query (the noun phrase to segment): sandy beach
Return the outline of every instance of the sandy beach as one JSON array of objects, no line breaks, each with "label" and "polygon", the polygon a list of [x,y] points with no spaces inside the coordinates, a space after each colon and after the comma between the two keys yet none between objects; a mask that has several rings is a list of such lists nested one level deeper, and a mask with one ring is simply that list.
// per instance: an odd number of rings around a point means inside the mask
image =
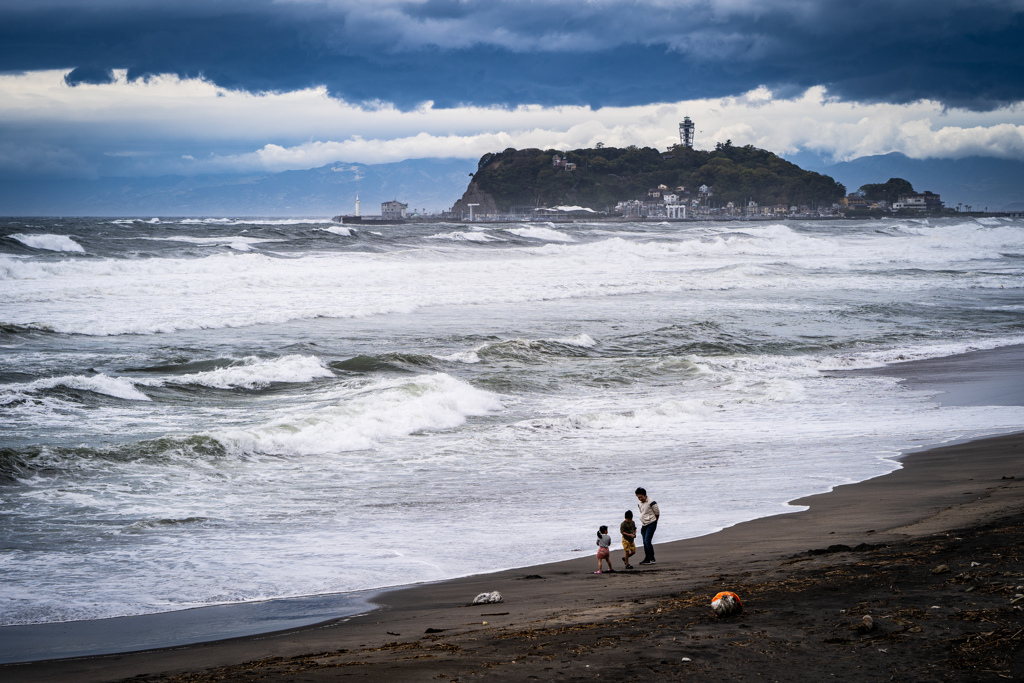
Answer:
[{"label": "sandy beach", "polygon": [[[8,665],[0,668],[4,681],[328,681],[361,678],[392,681],[541,680],[792,680],[849,679],[927,681],[1021,680],[1024,672],[1024,496],[1024,432],[915,452],[902,457],[902,470],[792,502],[806,510],[745,522],[711,535],[657,545],[657,565],[595,576],[593,554],[585,550],[579,559],[395,590],[377,597],[378,609],[347,619],[289,631],[164,650]],[[973,401],[1018,401],[1020,392],[1006,390],[1017,375],[994,373],[982,382],[969,366],[977,360],[970,354],[941,363],[948,391],[956,393],[957,363],[969,373]],[[746,610],[739,616],[717,619],[709,607],[712,596],[723,589],[739,593]],[[470,607],[474,595],[499,590],[504,603]],[[1021,348],[995,351],[989,358],[1020,358]],[[621,567],[620,550],[611,557]]]}]

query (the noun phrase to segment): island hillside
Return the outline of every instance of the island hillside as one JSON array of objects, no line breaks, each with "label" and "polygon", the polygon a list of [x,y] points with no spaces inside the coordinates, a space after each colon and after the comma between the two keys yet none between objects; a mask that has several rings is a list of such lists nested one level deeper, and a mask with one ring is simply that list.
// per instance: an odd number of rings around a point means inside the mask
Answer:
[{"label": "island hillside", "polygon": [[[752,201],[762,206],[780,205],[817,207],[830,206],[845,195],[845,187],[828,176],[804,170],[771,152],[748,145],[739,148],[729,142],[717,144],[715,150],[698,150],[678,145],[664,152],[648,147],[611,148],[601,147],[568,151],[512,148],[482,156],[465,193],[453,208],[453,213],[469,214],[469,203],[477,204],[477,215],[523,213],[534,208],[564,205],[579,205],[611,214],[619,202],[647,198],[649,190],[664,186],[670,192],[678,192],[680,201],[692,202],[696,198],[715,206],[724,206],[730,202],[742,207]],[[711,188],[710,194],[699,195],[700,186]]]}]

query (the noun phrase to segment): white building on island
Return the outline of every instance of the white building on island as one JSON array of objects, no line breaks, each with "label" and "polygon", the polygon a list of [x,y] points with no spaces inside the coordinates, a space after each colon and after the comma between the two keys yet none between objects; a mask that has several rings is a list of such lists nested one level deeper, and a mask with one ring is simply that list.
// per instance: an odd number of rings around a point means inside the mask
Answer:
[{"label": "white building on island", "polygon": [[385,219],[405,219],[408,206],[408,204],[402,203],[395,200],[381,203],[381,217]]},{"label": "white building on island", "polygon": [[687,219],[687,205],[683,202],[666,202],[665,206],[666,218],[671,219]]}]

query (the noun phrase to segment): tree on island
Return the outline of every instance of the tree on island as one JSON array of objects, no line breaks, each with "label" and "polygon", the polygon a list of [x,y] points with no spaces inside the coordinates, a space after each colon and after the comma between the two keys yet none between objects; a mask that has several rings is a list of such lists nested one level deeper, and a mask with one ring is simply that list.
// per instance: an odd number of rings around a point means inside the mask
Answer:
[{"label": "tree on island", "polygon": [[909,181],[901,178],[891,178],[885,183],[879,183],[862,185],[859,189],[866,199],[874,201],[884,201],[891,204],[897,201],[900,195],[905,194],[910,194],[914,192],[912,185]]}]

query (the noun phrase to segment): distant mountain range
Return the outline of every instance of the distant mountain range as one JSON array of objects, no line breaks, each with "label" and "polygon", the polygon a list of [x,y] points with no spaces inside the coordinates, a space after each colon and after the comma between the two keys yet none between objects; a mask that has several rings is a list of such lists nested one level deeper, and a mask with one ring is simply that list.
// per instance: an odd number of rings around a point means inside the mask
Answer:
[{"label": "distant mountain range", "polygon": [[92,180],[8,180],[0,183],[0,216],[51,216],[74,215],[113,216],[266,216],[326,217],[354,212],[354,200],[358,193],[363,214],[380,214],[380,202],[396,199],[409,204],[409,210],[446,211],[462,195],[477,164],[475,160],[432,158],[373,165],[350,163],[336,163],[313,169],[275,173],[193,176],[166,176],[150,178],[103,178]]},{"label": "distant mountain range", "polygon": [[[471,174],[477,171],[477,160],[427,158],[384,164],[333,163],[316,169],[273,173],[80,180],[29,179],[0,181],[0,215],[17,216],[101,215],[106,216],[268,216],[327,217],[353,211],[356,193],[360,197],[363,214],[378,214],[380,202],[396,199],[409,204],[410,210],[446,211],[465,193]],[[938,192],[948,208],[970,204],[974,210],[1024,209],[1024,162],[982,157],[958,159],[912,159],[900,153],[865,157],[832,165],[806,153],[788,158],[803,168],[831,176],[852,191],[867,183],[883,183],[893,176],[910,180],[916,190]]]},{"label": "distant mountain range", "polygon": [[947,208],[956,208],[957,203],[971,206],[974,211],[1024,210],[1024,162],[986,157],[970,157],[959,159],[912,159],[900,153],[893,153],[885,155],[867,156],[836,164],[818,166],[803,160],[792,159],[796,163],[803,161],[806,167],[827,175],[844,184],[850,192],[865,184],[884,182],[893,177],[903,178],[911,183],[916,191],[931,191],[939,194]]}]

